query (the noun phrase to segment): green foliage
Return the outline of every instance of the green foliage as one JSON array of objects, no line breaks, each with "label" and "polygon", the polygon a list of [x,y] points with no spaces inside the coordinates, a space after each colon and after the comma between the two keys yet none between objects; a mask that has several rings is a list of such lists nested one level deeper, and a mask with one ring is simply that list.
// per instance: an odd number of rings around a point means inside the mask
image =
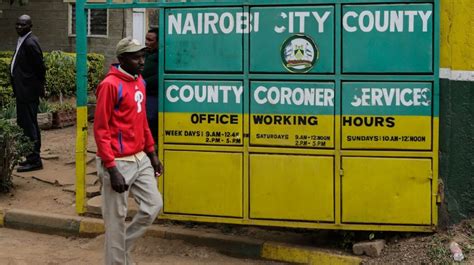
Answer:
[{"label": "green foliage", "polygon": [[0,108],[0,118],[7,119],[12,119],[16,118],[16,103],[13,101],[5,105]]},{"label": "green foliage", "polygon": [[97,99],[96,98],[95,94],[90,93],[88,96],[88,98],[87,103],[90,104],[96,104]]},{"label": "green foliage", "polygon": [[46,86],[45,84],[46,97],[57,96],[62,94],[66,96],[70,96],[74,95],[75,91],[75,60],[74,56],[65,53],[60,51],[53,51],[45,56],[44,58],[47,69],[46,74]]},{"label": "green foliage", "polygon": [[[53,51],[49,53],[44,53],[45,64],[47,69],[46,76],[46,85],[45,89],[47,98],[58,98],[61,94],[64,96],[73,96],[76,92],[76,53],[67,53],[60,51]],[[8,51],[0,52],[0,106],[8,104],[12,99],[13,94],[10,82],[10,63],[13,52]],[[91,53],[87,55],[88,75],[88,92],[94,91],[97,86],[103,77],[105,57],[103,55]]]},{"label": "green foliage", "polygon": [[95,90],[102,79],[103,79],[104,75],[104,65],[105,59],[104,55],[92,53],[91,53],[87,55],[88,73],[88,92],[95,92]]},{"label": "green foliage", "polygon": [[430,243],[429,247],[427,251],[427,254],[430,259],[434,264],[438,264],[442,265],[445,264],[447,265],[452,263],[451,259],[452,260],[450,251],[448,246],[449,240],[450,239],[445,236],[441,235],[435,235],[432,239]]},{"label": "green foliage", "polygon": [[22,130],[16,125],[11,123],[7,120],[3,119],[0,119],[0,192],[7,192],[11,189],[12,185],[11,177],[14,166],[18,163],[21,157],[32,151],[32,144],[24,135]]},{"label": "green foliage", "polygon": [[50,104],[50,108],[51,112],[58,112],[63,111],[74,110],[76,107],[71,103],[66,102],[64,103],[56,103]]},{"label": "green foliage", "polygon": [[1,58],[1,53],[0,56],[0,107],[4,106],[8,104],[13,101],[13,91],[10,82],[10,66],[11,58]]},{"label": "green foliage", "polygon": [[47,100],[41,99],[40,100],[38,108],[38,113],[44,113],[51,112],[52,110],[51,105]]},{"label": "green foliage", "polygon": [[13,56],[13,51],[0,51],[0,58],[6,58],[11,59]]}]

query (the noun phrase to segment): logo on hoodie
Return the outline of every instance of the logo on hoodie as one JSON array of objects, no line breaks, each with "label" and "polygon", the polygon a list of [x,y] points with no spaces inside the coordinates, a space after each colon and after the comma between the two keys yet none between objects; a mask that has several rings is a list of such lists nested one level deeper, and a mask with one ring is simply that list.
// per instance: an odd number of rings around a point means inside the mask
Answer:
[{"label": "logo on hoodie", "polygon": [[140,113],[142,111],[142,107],[141,103],[143,102],[144,97],[143,93],[139,90],[138,89],[137,85],[135,88],[136,90],[134,97],[135,101],[137,104],[137,113]]}]

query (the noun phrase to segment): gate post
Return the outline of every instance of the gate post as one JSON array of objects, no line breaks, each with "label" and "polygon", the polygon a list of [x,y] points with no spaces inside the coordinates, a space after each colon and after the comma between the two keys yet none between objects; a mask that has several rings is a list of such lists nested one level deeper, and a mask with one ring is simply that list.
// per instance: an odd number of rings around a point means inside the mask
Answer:
[{"label": "gate post", "polygon": [[76,129],[76,211],[79,215],[85,213],[86,209],[85,205],[86,193],[85,179],[86,169],[86,164],[87,142],[88,138],[87,101],[87,60],[86,56],[87,52],[87,38],[86,31],[85,0],[77,0],[76,5],[76,67],[77,71],[76,82],[77,128]]}]

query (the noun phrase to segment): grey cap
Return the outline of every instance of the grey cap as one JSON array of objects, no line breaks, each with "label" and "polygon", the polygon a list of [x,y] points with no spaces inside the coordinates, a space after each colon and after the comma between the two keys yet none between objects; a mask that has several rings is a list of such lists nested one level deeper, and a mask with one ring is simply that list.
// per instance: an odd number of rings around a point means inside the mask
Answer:
[{"label": "grey cap", "polygon": [[142,45],[141,45],[139,41],[130,37],[127,37],[119,41],[116,47],[116,55],[118,56],[124,53],[131,53],[136,52],[142,50],[146,48],[146,46]]}]

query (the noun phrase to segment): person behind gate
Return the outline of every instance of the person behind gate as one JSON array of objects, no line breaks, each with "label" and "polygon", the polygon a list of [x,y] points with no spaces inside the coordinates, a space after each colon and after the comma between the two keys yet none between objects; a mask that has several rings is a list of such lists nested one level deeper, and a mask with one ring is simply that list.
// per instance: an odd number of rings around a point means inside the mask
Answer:
[{"label": "person behind gate", "polygon": [[147,110],[147,116],[151,131],[154,138],[155,142],[157,142],[158,130],[158,28],[151,28],[146,35],[145,45],[147,46],[145,62],[144,69],[142,73],[143,78],[146,82],[146,88],[147,100],[146,104]]},{"label": "person behind gate", "polygon": [[[136,240],[141,237],[156,218],[163,205],[162,197],[158,190],[156,178],[163,174],[163,167],[157,156],[154,146],[154,141],[147,122],[145,83],[141,75],[144,65],[145,46],[141,45],[138,41],[128,37],[119,41],[116,47],[116,53],[119,64],[113,64],[106,76],[99,85],[96,92],[97,100],[94,125],[94,135],[97,146],[97,169],[99,178],[102,183],[102,213],[105,225],[105,264],[132,264],[131,251]],[[131,192],[139,208],[130,224],[125,225],[125,219],[127,215],[127,198]]]}]

